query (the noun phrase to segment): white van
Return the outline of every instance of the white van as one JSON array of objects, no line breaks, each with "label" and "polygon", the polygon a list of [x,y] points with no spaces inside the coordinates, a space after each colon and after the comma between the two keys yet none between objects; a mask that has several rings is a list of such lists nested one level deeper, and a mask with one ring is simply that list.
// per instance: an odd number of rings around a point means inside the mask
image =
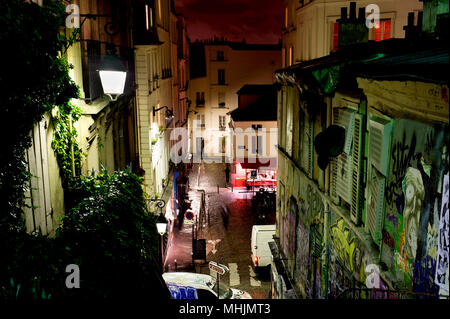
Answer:
[{"label": "white van", "polygon": [[[203,274],[184,272],[165,272],[162,276],[171,294],[173,299],[191,299],[210,300],[217,299],[217,279],[207,274]],[[228,287],[221,279],[219,282],[219,289],[220,299],[252,299],[250,294],[241,290]]]},{"label": "white van", "polygon": [[276,229],[276,225],[254,225],[252,229],[251,246],[252,256],[251,254],[252,263],[255,268],[260,268],[265,267],[271,264],[271,252],[268,243],[274,241],[273,237],[275,234]]}]

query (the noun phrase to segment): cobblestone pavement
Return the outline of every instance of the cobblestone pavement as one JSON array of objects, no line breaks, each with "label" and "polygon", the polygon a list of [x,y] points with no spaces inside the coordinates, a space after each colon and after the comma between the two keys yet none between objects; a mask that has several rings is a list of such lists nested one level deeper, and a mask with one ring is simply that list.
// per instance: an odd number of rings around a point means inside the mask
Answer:
[{"label": "cobblestone pavement", "polygon": [[[251,233],[252,227],[256,222],[251,210],[251,202],[252,194],[241,188],[232,190],[225,187],[225,164],[213,164],[195,164],[190,177],[191,190],[189,196],[193,199],[192,206],[194,212],[199,206],[201,194],[196,188],[205,190],[206,196],[206,209],[207,213],[199,228],[199,238],[205,238],[207,243],[207,262],[214,261],[228,266],[230,270],[222,279],[232,287],[244,290],[250,293],[253,298],[267,298],[270,290],[270,275],[267,271],[255,274],[251,266]],[[196,264],[196,272],[211,274],[207,264]],[[267,223],[275,223],[275,212],[268,217]],[[223,217],[222,213],[224,208],[228,211],[228,219]],[[219,187],[219,194],[217,190],[217,183]]]}]

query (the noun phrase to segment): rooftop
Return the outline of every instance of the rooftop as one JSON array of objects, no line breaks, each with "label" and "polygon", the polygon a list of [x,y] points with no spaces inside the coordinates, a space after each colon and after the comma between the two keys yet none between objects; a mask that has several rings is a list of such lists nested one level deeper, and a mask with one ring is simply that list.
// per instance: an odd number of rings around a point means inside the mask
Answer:
[{"label": "rooftop", "polygon": [[[277,121],[277,90],[275,85],[257,85],[253,84],[251,85],[244,85],[237,93],[239,96],[239,107],[231,112],[230,113],[231,117],[235,122],[244,121]],[[241,95],[258,95],[259,97],[246,105],[241,104]]]},{"label": "rooftop", "polygon": [[377,79],[402,81],[406,80],[428,82],[442,84],[448,83],[449,65],[449,56],[448,45],[436,40],[425,39],[412,42],[406,39],[391,39],[378,42],[371,41],[367,43],[357,44],[344,47],[334,53],[320,58],[298,63],[275,72],[278,81],[288,81],[292,82],[301,77],[317,84],[327,93],[332,93],[344,77],[361,77]]}]

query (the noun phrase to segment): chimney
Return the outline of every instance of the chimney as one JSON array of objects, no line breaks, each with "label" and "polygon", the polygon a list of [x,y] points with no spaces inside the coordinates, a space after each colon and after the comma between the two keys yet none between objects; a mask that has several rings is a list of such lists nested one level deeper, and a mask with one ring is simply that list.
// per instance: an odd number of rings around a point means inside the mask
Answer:
[{"label": "chimney", "polygon": [[341,7],[341,17],[337,21],[339,24],[339,47],[360,43],[368,42],[368,29],[365,23],[365,8],[358,8],[358,18],[356,15],[356,2],[350,2],[350,17],[347,16],[347,7]]},{"label": "chimney", "polygon": [[407,21],[407,25],[402,28],[405,30],[405,38],[409,40],[414,41],[421,37],[422,30],[423,12],[419,12],[418,15],[417,21],[418,21],[416,26],[414,23],[415,13],[413,12],[409,12],[408,14]]}]

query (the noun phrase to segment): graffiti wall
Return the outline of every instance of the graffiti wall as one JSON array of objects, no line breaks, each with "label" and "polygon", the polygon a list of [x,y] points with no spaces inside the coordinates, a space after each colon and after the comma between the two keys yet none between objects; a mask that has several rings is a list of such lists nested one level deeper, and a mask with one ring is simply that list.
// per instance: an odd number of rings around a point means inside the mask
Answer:
[{"label": "graffiti wall", "polygon": [[[443,127],[434,127],[410,120],[399,119],[395,121],[390,154],[390,173],[385,191],[386,208],[382,240],[382,260],[395,276],[397,282],[406,289],[421,293],[438,294],[441,286],[436,283],[436,277],[438,246],[438,238],[440,233],[448,232],[448,223],[441,222],[442,216],[446,216],[442,209],[448,201],[448,197],[443,196],[444,175],[448,168],[448,157],[446,145],[448,145],[448,134]],[[448,266],[448,239],[443,241],[442,255],[443,267]],[[444,274],[438,283],[446,280]]]},{"label": "graffiti wall", "polygon": [[[350,287],[369,288],[366,282],[370,273],[366,273],[368,265],[377,265],[384,273],[379,285],[381,289],[391,288],[420,294],[425,296],[447,295],[449,287],[449,192],[448,153],[447,146],[449,142],[448,127],[433,126],[409,120],[399,119],[394,121],[392,137],[387,152],[389,159],[385,187],[380,242],[375,243],[370,235],[365,233],[364,219],[360,225],[355,226],[350,219],[343,218],[342,212],[333,212],[330,208],[329,198],[299,170],[290,167],[286,176],[284,193],[280,216],[280,241],[287,260],[289,274],[299,291],[300,297],[307,298],[334,298]],[[383,293],[376,292],[373,296],[377,298],[387,298]],[[399,294],[394,293],[388,298],[400,298]],[[389,286],[383,279],[389,279]]]},{"label": "graffiti wall", "polygon": [[330,214],[330,231],[329,235],[330,239],[329,252],[329,292],[330,296],[335,297],[345,289],[354,286],[361,287],[365,287],[366,275],[365,270],[367,265],[371,264],[372,262],[363,244],[349,226],[344,219],[332,211]]}]

